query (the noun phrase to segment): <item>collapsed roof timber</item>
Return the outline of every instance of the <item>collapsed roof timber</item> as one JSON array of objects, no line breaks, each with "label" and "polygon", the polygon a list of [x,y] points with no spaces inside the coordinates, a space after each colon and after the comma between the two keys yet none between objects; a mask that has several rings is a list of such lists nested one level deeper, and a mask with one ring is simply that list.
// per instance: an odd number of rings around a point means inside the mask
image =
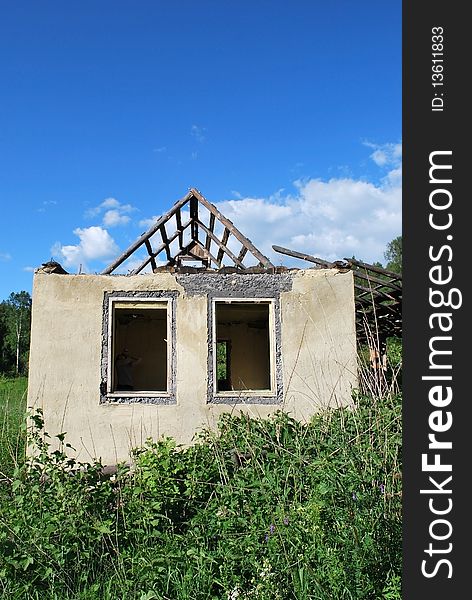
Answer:
[{"label": "collapsed roof timber", "polygon": [[[148,255],[139,265],[129,271],[128,275],[135,275],[141,272],[150,264],[153,272],[168,268],[182,269],[188,261],[200,263],[204,269],[212,268],[223,269],[229,265],[239,271],[250,271],[254,268],[243,262],[249,259],[256,262],[256,267],[275,272],[280,270],[265,256],[210,202],[197,190],[192,188],[182,199],[178,200],[170,210],[162,216],[108,267],[102,271],[103,275],[111,274],[144,245]],[[272,246],[275,251],[285,255],[307,261],[319,268],[336,268],[341,271],[352,270],[354,274],[357,337],[359,341],[367,342],[377,338],[383,341],[388,336],[402,336],[402,276],[389,270],[353,259],[331,262],[278,246]],[[158,256],[164,256],[167,262],[162,266],[158,266]]]},{"label": "collapsed roof timber", "polygon": [[356,328],[358,340],[364,342],[376,341],[379,346],[388,337],[402,337],[402,275],[371,264],[352,259],[345,258],[341,261],[329,262],[325,260],[277,246],[273,246],[274,251],[313,263],[321,268],[336,268],[342,271],[352,270],[354,274],[354,285],[356,312]]}]

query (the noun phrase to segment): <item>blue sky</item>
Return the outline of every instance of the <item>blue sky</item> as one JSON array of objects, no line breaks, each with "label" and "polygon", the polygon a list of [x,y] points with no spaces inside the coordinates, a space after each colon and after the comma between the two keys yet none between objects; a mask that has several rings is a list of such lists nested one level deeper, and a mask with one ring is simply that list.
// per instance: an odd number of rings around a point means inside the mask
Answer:
[{"label": "blue sky", "polygon": [[383,261],[386,244],[401,232],[401,2],[219,0],[169,1],[23,1],[4,3],[0,23],[0,200],[2,217],[0,235],[0,301],[13,291],[32,290],[33,269],[54,257],[70,272],[99,272],[192,186],[212,202],[276,264],[289,264],[287,258],[271,253],[272,243],[330,259],[355,255],[364,261]]}]

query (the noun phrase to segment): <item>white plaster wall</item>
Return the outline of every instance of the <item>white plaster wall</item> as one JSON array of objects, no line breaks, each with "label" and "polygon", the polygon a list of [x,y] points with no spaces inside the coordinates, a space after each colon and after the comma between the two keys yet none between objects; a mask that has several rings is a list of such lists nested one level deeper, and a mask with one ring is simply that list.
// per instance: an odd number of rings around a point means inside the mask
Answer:
[{"label": "white plaster wall", "polygon": [[330,270],[313,270],[299,271],[291,291],[283,293],[281,298],[282,338],[282,352],[283,360],[285,409],[298,419],[308,419],[314,412],[327,407],[335,407],[352,403],[352,391],[357,385],[357,365],[354,294],[352,272],[342,273]]},{"label": "white plaster wall", "polygon": [[[67,431],[66,440],[72,445],[79,460],[101,459],[104,465],[129,459],[130,448],[142,445],[147,437],[172,436],[181,444],[190,444],[197,429],[208,426],[214,427],[220,414],[230,411],[237,414],[241,410],[251,415],[264,417],[282,408],[297,418],[307,419],[322,406],[350,403],[352,388],[357,386],[354,297],[352,274],[328,270],[309,269],[295,272],[292,291],[281,293],[281,341],[284,395],[283,405],[228,405],[207,403],[208,301],[206,296],[187,295],[171,273],[133,276],[60,275],[37,272],[34,276],[28,407],[41,406],[44,412],[46,431],[52,436]],[[125,404],[99,404],[99,395],[104,291],[135,291],[174,290],[179,292],[176,311],[176,377],[177,405]]]}]

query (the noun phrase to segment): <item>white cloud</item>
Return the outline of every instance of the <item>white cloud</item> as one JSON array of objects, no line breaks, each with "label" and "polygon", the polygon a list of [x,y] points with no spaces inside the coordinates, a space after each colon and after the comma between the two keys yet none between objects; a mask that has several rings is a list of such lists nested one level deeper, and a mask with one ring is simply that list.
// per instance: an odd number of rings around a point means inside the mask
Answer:
[{"label": "white cloud", "polygon": [[291,262],[289,258],[272,251],[273,244],[329,260],[337,260],[354,256],[367,262],[383,261],[386,244],[401,233],[401,168],[388,172],[379,185],[350,178],[324,180],[318,179],[298,180],[294,182],[296,193],[262,198],[245,198],[238,200],[230,200],[218,203],[218,208],[275,264],[301,264]]},{"label": "white cloud", "polygon": [[0,261],[2,262],[6,262],[11,260],[12,258],[11,254],[8,253],[0,252]]},{"label": "white cloud", "polygon": [[86,217],[93,218],[103,213],[102,222],[105,227],[113,227],[121,225],[126,225],[130,220],[128,214],[136,210],[136,208],[130,204],[123,204],[113,197],[107,198],[97,206],[90,209],[86,212]]},{"label": "white cloud", "polygon": [[58,241],[53,247],[51,251],[54,257],[63,262],[66,267],[77,267],[81,266],[86,271],[88,262],[98,260],[102,260],[118,255],[119,249],[114,240],[106,230],[98,226],[94,226],[86,228],[77,228],[72,232],[79,237],[80,242],[76,245],[62,245]]},{"label": "white cloud", "polygon": [[[283,264],[299,266],[306,264],[274,252],[271,245],[277,245],[332,261],[354,256],[367,262],[384,262],[384,253],[389,242],[401,234],[402,216],[402,195],[401,144],[386,144],[373,148],[372,160],[379,162],[379,156],[374,152],[381,149],[385,156],[384,176],[376,183],[345,176],[325,180],[312,178],[294,180],[292,194],[283,189],[264,197],[244,197],[235,189],[230,193],[237,197],[216,203],[219,210],[275,264]],[[159,216],[139,221],[139,225],[147,228],[154,224]],[[235,240],[230,236],[229,245],[236,254],[239,249]],[[168,226],[168,231],[173,231],[175,227],[173,223]],[[186,221],[187,215],[182,215],[182,220]]]},{"label": "white cloud", "polygon": [[402,167],[397,168],[393,169],[387,173],[383,180],[386,187],[390,186],[393,188],[401,187],[402,183]]},{"label": "white cloud", "polygon": [[99,205],[99,209],[106,208],[117,208],[120,206],[120,202],[116,199],[111,197],[106,199]]},{"label": "white cloud", "polygon": [[400,165],[402,158],[402,143],[394,143],[376,144],[365,140],[364,145],[374,150],[370,157],[379,167],[397,167]]},{"label": "white cloud", "polygon": [[159,219],[161,215],[156,215],[149,218],[140,220],[137,224],[141,227],[145,227],[148,229]]},{"label": "white cloud", "polygon": [[103,224],[107,227],[113,227],[119,225],[125,225],[130,221],[130,217],[126,215],[120,214],[120,210],[116,210],[112,209],[114,210],[109,210],[104,214],[103,219]]}]

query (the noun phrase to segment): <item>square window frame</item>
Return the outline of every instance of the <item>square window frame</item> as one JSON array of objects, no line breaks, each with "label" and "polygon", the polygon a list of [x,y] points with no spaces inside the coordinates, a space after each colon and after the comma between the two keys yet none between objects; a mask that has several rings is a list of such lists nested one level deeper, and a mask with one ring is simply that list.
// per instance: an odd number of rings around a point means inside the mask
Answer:
[{"label": "square window frame", "polygon": [[[209,297],[209,324],[210,334],[209,347],[208,402],[216,404],[277,404],[281,402],[282,388],[280,366],[277,356],[280,348],[280,329],[277,325],[278,303],[277,298],[271,297],[245,297],[239,296],[229,297]],[[216,328],[216,304],[268,304],[269,322],[268,326],[269,332],[269,369],[270,389],[250,389],[238,390],[218,391],[217,376],[217,357],[216,348],[218,340]]]},{"label": "square window frame", "polygon": [[[100,403],[109,403],[126,404],[131,403],[154,404],[176,404],[176,375],[175,354],[176,342],[175,321],[177,292],[169,291],[135,292],[125,292],[105,292],[103,305],[104,309],[104,315],[102,333],[102,351],[101,370]],[[167,327],[167,380],[166,391],[154,390],[113,391],[112,387],[114,379],[113,348],[113,330],[115,315],[115,307],[116,303],[142,304],[165,304]]]}]

